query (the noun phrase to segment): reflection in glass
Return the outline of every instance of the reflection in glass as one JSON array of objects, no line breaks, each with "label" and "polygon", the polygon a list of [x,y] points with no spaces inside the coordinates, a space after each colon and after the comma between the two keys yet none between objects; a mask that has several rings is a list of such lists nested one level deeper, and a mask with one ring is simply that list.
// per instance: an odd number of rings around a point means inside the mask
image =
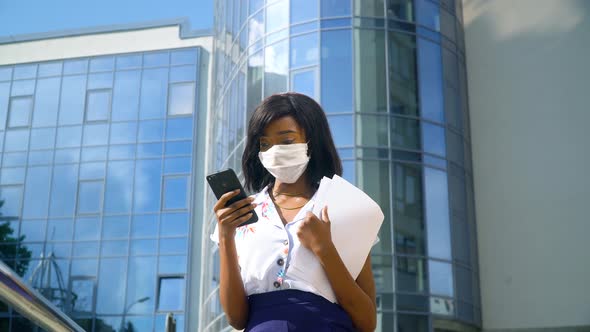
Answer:
[{"label": "reflection in glass", "polygon": [[[5,128],[6,124],[6,120],[8,107],[9,106],[10,92],[9,94],[11,82],[6,82],[4,83],[0,83],[0,128]],[[1,145],[0,143],[0,147],[1,149]]]},{"label": "reflection in glass", "polygon": [[328,122],[333,136],[334,142],[337,147],[347,146],[351,146],[354,144],[353,139],[353,135],[350,134],[353,133],[353,121],[352,116],[348,115],[342,116],[328,116]]},{"label": "reflection in glass", "polygon": [[171,52],[171,65],[183,65],[196,64],[198,57],[198,50],[194,48],[187,49],[183,49],[177,50]]},{"label": "reflection in glass", "polygon": [[401,148],[419,150],[420,148],[420,125],[418,120],[404,118],[398,117],[392,117],[391,122],[391,146]]},{"label": "reflection in glass", "polygon": [[[108,134],[109,124],[93,124],[84,126],[83,145],[86,146],[99,145],[103,145],[107,144],[108,140]],[[93,151],[88,149],[84,149],[84,151]]]},{"label": "reflection in glass", "polygon": [[170,96],[168,114],[171,115],[183,115],[192,114],[193,112],[195,100],[195,83],[175,83],[170,86]]},{"label": "reflection in glass", "polygon": [[444,102],[443,98],[442,75],[442,69],[441,48],[439,44],[420,38],[418,41],[418,53],[420,85],[421,116],[439,122],[444,122],[443,108]]},{"label": "reflection in glass", "polygon": [[299,22],[303,22],[314,19],[318,19],[318,11],[319,7],[318,4],[318,0],[300,0],[296,1],[290,1],[290,6],[291,14],[290,12],[291,20],[291,25]]},{"label": "reflection in glass", "polygon": [[96,285],[96,280],[94,277],[82,276],[76,276],[72,275],[70,282],[71,282],[71,290],[73,298],[72,303],[72,310],[75,315],[91,315],[94,309],[94,304]]},{"label": "reflection in glass", "polygon": [[414,21],[413,0],[387,0],[387,17],[395,19],[405,21]]},{"label": "reflection in glass", "polygon": [[165,195],[163,205],[163,209],[186,209],[188,200],[188,177],[185,176],[181,177],[166,177],[164,181],[164,191]]},{"label": "reflection in glass", "polygon": [[136,238],[153,237],[157,237],[158,231],[158,215],[135,215],[133,217],[131,231],[131,237]]},{"label": "reflection in glass", "polygon": [[20,151],[24,151],[27,149],[29,140],[29,130],[11,130],[6,132],[5,141],[4,152]]},{"label": "reflection in glass", "polygon": [[355,50],[360,51],[355,55],[356,66],[355,86],[356,99],[355,111],[359,112],[387,112],[387,95],[385,57],[385,32],[373,30],[355,30]]},{"label": "reflection in glass", "polygon": [[289,12],[288,8],[289,2],[285,0],[281,0],[270,5],[266,7],[266,32],[268,33],[279,29],[287,26],[289,22]]},{"label": "reflection in glass", "polygon": [[264,95],[269,96],[273,94],[287,91],[289,61],[288,52],[288,40],[283,41],[266,47],[265,52],[265,72]]},{"label": "reflection in glass", "polygon": [[89,90],[104,89],[109,89],[109,91],[112,87],[113,78],[113,74],[114,73],[110,72],[109,73],[89,74],[88,76],[87,89]]},{"label": "reflection in glass", "polygon": [[166,158],[164,162],[164,174],[185,173],[190,173],[192,159],[189,157],[182,157],[178,158]]},{"label": "reflection in glass", "polygon": [[136,240],[132,240],[130,246],[130,255],[134,256],[135,255],[153,255],[157,254],[157,240],[147,239],[140,239]]},{"label": "reflection in glass", "polygon": [[45,63],[39,64],[38,78],[39,77],[57,76],[61,75],[62,69],[62,62],[51,62],[49,63]]},{"label": "reflection in glass", "polygon": [[136,166],[136,170],[134,188],[134,212],[155,212],[160,210],[160,204],[161,170],[161,160],[138,160]]},{"label": "reflection in glass", "polygon": [[262,96],[262,78],[263,72],[262,63],[263,65],[262,51],[256,54],[252,54],[248,60],[247,91],[247,111],[249,115],[252,113],[261,100]]},{"label": "reflection in glass", "polygon": [[165,114],[167,106],[168,78],[168,68],[159,68],[157,69],[149,69],[143,71],[141,85],[141,100],[140,119],[163,118]]},{"label": "reflection in glass", "polygon": [[86,88],[86,76],[65,76],[62,81],[60,109],[59,116],[59,125],[75,124],[79,124],[83,122]]},{"label": "reflection in glass", "polygon": [[26,97],[19,97],[11,98],[10,105],[8,125],[10,127],[28,127],[30,124],[31,115],[33,106],[33,100],[31,95]]},{"label": "reflection in glass", "polygon": [[133,187],[133,161],[111,161],[107,167],[107,172],[104,208],[106,213],[121,213],[130,212]]},{"label": "reflection in glass", "polygon": [[443,127],[426,122],[422,122],[422,133],[423,151],[441,156],[446,156],[445,132]]},{"label": "reflection in glass", "polygon": [[168,277],[166,278],[160,278],[159,282],[158,303],[158,310],[163,312],[172,311],[178,311],[183,310],[184,306],[184,302],[185,282],[183,277]]},{"label": "reflection in glass", "polygon": [[395,237],[395,252],[400,254],[421,255],[426,255],[425,244],[426,241],[423,217],[422,176],[421,166],[409,164],[394,163],[393,180],[392,182],[394,194],[394,213],[395,227],[394,231]]},{"label": "reflection in glass", "polygon": [[391,112],[400,114],[417,116],[418,95],[417,76],[416,54],[415,37],[405,34],[397,32],[388,32],[389,44],[389,85],[390,104]]},{"label": "reflection in glass", "polygon": [[135,145],[129,144],[125,145],[114,145],[110,146],[109,151],[109,160],[113,160],[132,159],[135,157],[135,149],[136,151]]},{"label": "reflection in glass", "polygon": [[396,263],[396,271],[395,273],[397,285],[396,290],[403,292],[425,293],[428,289],[426,269],[426,264],[424,259],[400,256],[396,256],[395,265]]},{"label": "reflection in glass", "polygon": [[364,116],[358,115],[356,123],[357,130],[356,135],[358,145],[367,146],[387,146],[389,137],[388,121],[388,117],[369,115]]},{"label": "reflection in glass", "polygon": [[162,120],[150,120],[146,121],[141,121],[139,124],[139,128],[138,141],[140,142],[161,141],[163,134],[164,124]]},{"label": "reflection in glass", "polygon": [[454,296],[453,277],[452,271],[451,264],[441,262],[432,260],[429,260],[429,279],[430,293],[435,294],[442,295],[452,297]]},{"label": "reflection in glass", "polygon": [[20,79],[35,78],[37,71],[37,64],[27,64],[23,65],[18,65],[14,67],[14,71],[13,78],[15,80]]},{"label": "reflection in glass", "polygon": [[46,166],[41,167],[29,167],[27,171],[27,176],[24,199],[23,210],[23,218],[43,218],[47,216],[47,214],[49,203],[49,198],[51,175],[51,168]]},{"label": "reflection in glass", "polygon": [[71,241],[73,232],[73,219],[52,219],[48,221],[47,232],[47,241]]},{"label": "reflection in glass", "polygon": [[159,242],[159,252],[162,256],[162,254],[181,254],[186,253],[187,249],[187,238],[161,238]]},{"label": "reflection in glass", "polygon": [[100,236],[100,221],[98,217],[86,217],[84,218],[77,218],[75,222],[75,240],[98,240]]},{"label": "reflection in glass", "polygon": [[188,213],[168,213],[162,215],[162,221],[160,227],[160,236],[184,236],[188,235]]},{"label": "reflection in glass", "polygon": [[77,174],[78,170],[78,165],[54,165],[54,171],[52,184],[50,208],[50,216],[54,216],[58,217],[63,216],[71,216],[74,214],[77,185],[77,181],[71,174]]},{"label": "reflection in glass", "polygon": [[159,51],[157,52],[152,52],[144,54],[144,67],[148,67],[167,66],[169,65],[169,53],[166,51]]},{"label": "reflection in glass", "polygon": [[428,316],[426,315],[417,315],[401,314],[397,314],[397,330],[400,331],[425,332],[429,331]]},{"label": "reflection in glass", "polygon": [[133,143],[136,141],[137,129],[137,122],[124,122],[120,123],[111,123],[110,140],[110,144],[116,144]]},{"label": "reflection in glass", "polygon": [[[21,236],[24,236],[24,241],[36,241],[43,242],[45,239],[45,220],[35,220],[29,221],[24,219],[21,224],[20,233]],[[7,239],[3,238],[2,240],[4,241]]]},{"label": "reflection in glass", "polygon": [[316,77],[317,73],[315,67],[314,69],[296,72],[291,73],[292,77],[291,90],[292,91],[304,94],[314,99],[317,99],[316,90],[317,92],[317,82]]},{"label": "reflection in glass", "polygon": [[80,181],[78,192],[78,213],[80,214],[99,213],[101,209],[102,204],[103,181]]},{"label": "reflection in glass", "polygon": [[73,60],[68,60],[64,62],[64,74],[68,75],[69,74],[79,74],[84,73],[87,71],[88,67],[88,60],[86,59],[77,59]]},{"label": "reflection in glass", "polygon": [[319,59],[319,38],[318,33],[307,34],[298,36],[291,38],[291,58],[290,62],[291,69],[299,67],[307,66],[317,64]]},{"label": "reflection in glass", "polygon": [[329,17],[350,16],[351,14],[351,0],[321,0],[321,17]]},{"label": "reflection in glass", "polygon": [[149,296],[149,299],[135,304],[129,308],[128,314],[149,314],[153,313],[155,300],[156,270],[156,257],[132,257],[129,259],[128,278],[127,282],[128,286],[126,298],[128,305],[137,301],[138,300]]},{"label": "reflection in glass", "polygon": [[167,255],[159,257],[158,270],[159,274],[182,274],[186,273],[187,269],[187,257],[178,255],[172,256]]},{"label": "reflection in glass", "polygon": [[114,57],[110,56],[102,56],[104,57],[100,57],[92,58],[90,61],[90,72],[110,71],[114,69],[114,64],[115,60]]},{"label": "reflection in glass", "polygon": [[125,303],[126,262],[126,258],[102,258],[100,266],[100,270],[98,280],[98,291],[96,305],[96,312],[99,314],[122,314]]},{"label": "reflection in glass", "polygon": [[170,83],[181,82],[193,81],[197,80],[197,67],[193,65],[188,66],[182,66],[172,67],[170,70]]},{"label": "reflection in glass", "polygon": [[[323,107],[326,113],[343,112],[352,112],[352,38],[350,30],[336,30],[334,31],[324,31],[321,36],[322,50],[321,59],[322,77],[321,84],[322,94],[321,98]],[[324,0],[323,5],[330,2]]]},{"label": "reflection in glass", "polygon": [[[138,69],[132,71],[124,71],[116,73],[113,92],[112,113],[112,119],[116,121],[136,120],[139,106],[140,82],[141,73]],[[149,107],[151,106],[147,105],[145,106]]]},{"label": "reflection in glass", "polygon": [[30,149],[49,149],[53,148],[56,132],[56,128],[42,128],[40,129],[33,129],[31,132],[31,138]]},{"label": "reflection in glass", "polygon": [[96,90],[94,91],[88,91],[87,101],[86,116],[86,121],[95,121],[108,120],[110,109],[111,90]]},{"label": "reflection in glass", "polygon": [[447,176],[446,172],[427,167],[424,170],[425,192],[427,229],[428,235],[428,244],[429,256],[442,259],[451,259],[450,238],[449,209]]},{"label": "reflection in glass", "polygon": [[116,58],[116,68],[119,69],[128,69],[141,67],[142,62],[142,58],[141,54],[133,54],[129,55],[121,55]]},{"label": "reflection in glass", "polygon": [[33,127],[46,126],[55,125],[57,120],[59,101],[60,82],[61,78],[38,79],[36,89],[33,118]]},{"label": "reflection in glass", "polygon": [[81,145],[82,127],[80,126],[73,126],[71,127],[62,127],[58,128],[57,133],[56,148],[67,148],[76,147]]},{"label": "reflection in glass", "polygon": [[354,0],[354,16],[380,17],[384,16],[384,0],[373,0],[369,1],[363,0]]},{"label": "reflection in glass", "polygon": [[34,93],[35,87],[35,80],[23,80],[19,81],[13,81],[12,86],[11,92],[11,96],[20,96],[31,95]]},{"label": "reflection in glass", "polygon": [[102,239],[110,239],[127,238],[129,234],[129,216],[112,216],[110,217],[104,217],[102,224]]},{"label": "reflection in glass", "polygon": [[436,31],[440,31],[440,12],[439,5],[430,1],[426,0],[416,0],[415,3],[417,19],[417,23],[425,26],[431,29]]},{"label": "reflection in glass", "polygon": [[192,139],[193,133],[193,121],[192,117],[184,117],[180,118],[167,119],[166,138],[167,140],[186,139]]}]

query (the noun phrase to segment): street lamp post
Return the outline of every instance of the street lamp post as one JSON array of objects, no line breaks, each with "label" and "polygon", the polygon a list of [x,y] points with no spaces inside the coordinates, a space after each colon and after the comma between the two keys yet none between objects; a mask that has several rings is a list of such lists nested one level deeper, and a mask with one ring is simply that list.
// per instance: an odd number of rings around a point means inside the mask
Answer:
[{"label": "street lamp post", "polygon": [[122,332],[124,331],[124,325],[127,312],[130,310],[133,305],[144,302],[150,299],[150,297],[144,297],[137,300],[126,307],[123,313],[122,321],[121,322],[119,331]]}]

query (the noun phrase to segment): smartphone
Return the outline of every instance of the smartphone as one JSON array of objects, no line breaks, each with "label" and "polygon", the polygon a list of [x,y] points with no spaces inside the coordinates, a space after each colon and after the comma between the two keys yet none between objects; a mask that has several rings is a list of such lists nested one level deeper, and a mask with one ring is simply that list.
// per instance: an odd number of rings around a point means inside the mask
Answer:
[{"label": "smartphone", "polygon": [[[210,187],[218,199],[224,194],[238,189],[240,190],[239,194],[231,199],[227,202],[226,206],[230,205],[240,200],[247,198],[247,196],[238,178],[233,169],[229,168],[229,169],[223,171],[208,175],[206,178]],[[254,223],[258,221],[258,217],[253,209],[252,212],[252,218],[239,225],[242,226]]]}]

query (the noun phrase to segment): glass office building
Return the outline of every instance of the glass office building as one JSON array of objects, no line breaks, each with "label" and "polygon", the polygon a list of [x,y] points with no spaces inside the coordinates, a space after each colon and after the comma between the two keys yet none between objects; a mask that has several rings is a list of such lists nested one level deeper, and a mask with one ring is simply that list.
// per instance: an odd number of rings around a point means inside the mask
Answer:
[{"label": "glass office building", "polygon": [[[220,0],[215,2],[214,93],[210,132],[213,142],[207,166],[210,171],[230,167],[239,171],[247,120],[257,104],[265,97],[277,92],[298,91],[312,96],[324,106],[344,167],[344,177],[357,184],[379,203],[386,216],[380,234],[381,241],[373,248],[372,259],[377,291],[378,331],[472,331],[481,328],[481,317],[469,127],[461,1],[399,0],[248,0]],[[219,258],[216,245],[205,245],[202,285],[201,326],[202,331],[229,330],[218,299]],[[215,218],[208,210],[208,217],[203,232],[206,237],[214,230]],[[212,206],[215,199],[208,193],[206,206]]]},{"label": "glass office building", "polygon": [[[0,147],[1,157],[0,184],[0,258],[30,284],[88,331],[163,331],[165,315],[170,311],[176,314],[179,332],[183,330],[188,298],[189,246],[194,215],[195,147],[197,141],[196,120],[201,48],[188,48],[71,59],[0,67]],[[0,302],[0,331],[34,331],[34,327],[10,308]]]}]

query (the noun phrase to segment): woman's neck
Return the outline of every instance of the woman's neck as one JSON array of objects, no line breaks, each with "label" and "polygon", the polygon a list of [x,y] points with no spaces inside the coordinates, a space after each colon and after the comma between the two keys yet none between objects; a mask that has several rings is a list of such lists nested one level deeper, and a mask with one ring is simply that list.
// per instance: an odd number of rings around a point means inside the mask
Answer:
[{"label": "woman's neck", "polygon": [[288,183],[283,183],[276,179],[272,188],[273,193],[279,193],[295,195],[307,196],[311,196],[311,187],[308,180],[306,176],[302,176],[295,182],[290,184]]}]

